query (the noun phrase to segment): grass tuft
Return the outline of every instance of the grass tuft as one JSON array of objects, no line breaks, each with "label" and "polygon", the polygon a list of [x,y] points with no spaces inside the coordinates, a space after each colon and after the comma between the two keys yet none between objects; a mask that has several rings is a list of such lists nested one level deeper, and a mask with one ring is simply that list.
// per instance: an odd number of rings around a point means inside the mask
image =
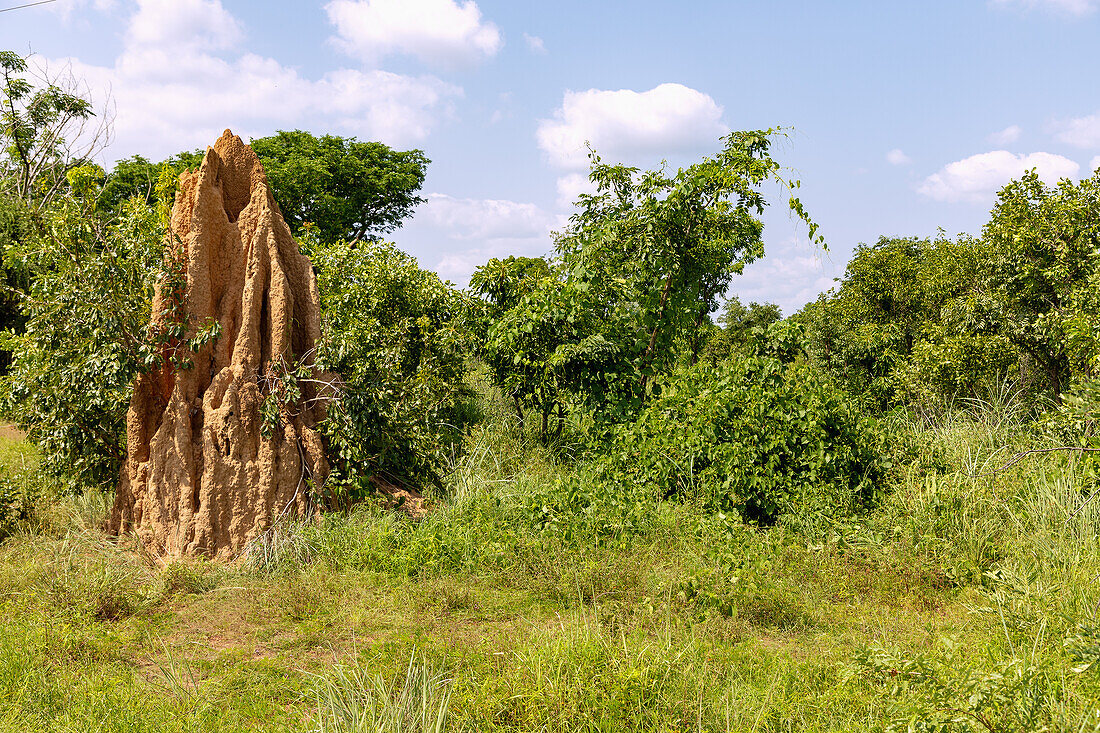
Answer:
[{"label": "grass tuft", "polygon": [[315,731],[320,733],[442,733],[448,729],[452,681],[414,650],[403,677],[389,681],[380,674],[371,675],[356,667],[339,666],[321,680],[316,690],[317,716]]}]

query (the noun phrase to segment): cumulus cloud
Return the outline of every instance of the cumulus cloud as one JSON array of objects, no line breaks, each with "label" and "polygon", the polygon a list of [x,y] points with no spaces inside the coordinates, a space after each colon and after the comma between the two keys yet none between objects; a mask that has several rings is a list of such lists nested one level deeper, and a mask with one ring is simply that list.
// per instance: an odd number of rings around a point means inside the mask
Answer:
[{"label": "cumulus cloud", "polygon": [[503,44],[503,38],[497,26],[482,19],[480,10],[473,0],[459,3],[454,0],[333,0],[324,6],[327,15],[336,28],[336,34],[332,40],[341,50],[370,64],[376,64],[384,57],[396,54],[412,55],[429,64],[445,68],[468,66],[496,54]]},{"label": "cumulus cloud", "polygon": [[101,12],[105,12],[113,10],[117,5],[117,0],[62,0],[44,5],[44,9],[60,17],[62,20],[67,22],[71,17],[74,11],[81,10],[86,7],[90,7],[96,11]]},{"label": "cumulus cloud", "polygon": [[834,286],[833,278],[837,273],[831,262],[822,262],[821,251],[803,237],[792,236],[767,244],[765,257],[746,266],[741,276],[734,278],[729,292],[737,295],[746,305],[751,301],[776,303],[787,316],[798,311],[803,305],[816,299],[818,295]]},{"label": "cumulus cloud", "polygon": [[1011,125],[999,131],[992,133],[987,137],[987,141],[996,145],[1007,145],[1016,142],[1020,137],[1022,133],[1022,129],[1017,125]]},{"label": "cumulus cloud", "polygon": [[[116,112],[112,126],[116,141],[110,152],[116,158],[138,153],[154,158],[209,144],[228,126],[242,136],[269,134],[276,128],[320,129],[402,145],[421,141],[451,109],[453,99],[463,94],[461,89],[431,76],[410,77],[379,70],[336,69],[312,80],[273,59],[249,53],[216,52],[244,36],[239,25],[218,0],[140,0],[123,36],[124,50],[111,66],[88,65],[76,59],[65,59],[76,78],[83,78],[101,104],[109,94]],[[204,15],[219,19],[221,31],[209,25]]]},{"label": "cumulus cloud", "polygon": [[458,198],[440,193],[429,193],[426,197],[428,201],[417,210],[417,218],[423,216],[428,222],[445,230],[450,238],[491,240],[547,237],[553,223],[551,217],[534,203],[523,203],[506,200]]},{"label": "cumulus cloud", "polygon": [[1082,16],[1092,13],[1100,4],[1100,0],[990,0],[990,4],[996,7],[1014,7],[1026,9],[1044,9],[1074,16]]},{"label": "cumulus cloud", "polygon": [[530,35],[525,32],[523,34],[523,38],[530,51],[537,54],[546,54],[546,51],[543,39],[537,36]]},{"label": "cumulus cloud", "polygon": [[886,159],[890,164],[898,166],[908,164],[912,162],[910,158],[901,149],[893,149],[886,154]]},{"label": "cumulus cloud", "polygon": [[142,0],[127,29],[127,39],[131,44],[158,48],[162,50],[192,47],[212,50],[230,48],[242,39],[243,33],[239,23],[222,5],[221,0]]},{"label": "cumulus cloud", "polygon": [[1092,115],[1056,122],[1053,126],[1056,139],[1064,143],[1083,148],[1100,148],[1100,112]]},{"label": "cumulus cloud", "polygon": [[571,209],[581,194],[592,194],[596,193],[596,188],[585,173],[570,173],[558,178],[556,182],[557,194],[557,203],[559,208],[565,210]]},{"label": "cumulus cloud", "polygon": [[462,285],[468,282],[475,268],[492,258],[514,255],[542,256],[551,250],[551,231],[563,227],[563,218],[553,216],[534,204],[506,200],[461,198],[439,193],[428,193],[426,203],[418,208],[410,227],[438,243],[451,241],[445,252],[436,260],[432,268],[442,277]]},{"label": "cumulus cloud", "polygon": [[1100,166],[1100,155],[1096,155],[1090,160],[1088,168],[1088,172],[1090,175],[1096,171]]},{"label": "cumulus cloud", "polygon": [[631,160],[640,155],[669,155],[713,148],[718,138],[730,131],[721,120],[723,109],[710,96],[681,84],[666,83],[644,92],[626,89],[614,90],[565,91],[562,105],[550,119],[540,120],[537,131],[538,144],[553,165],[566,168],[581,168],[587,165],[586,142],[608,160]]},{"label": "cumulus cloud", "polygon": [[928,177],[917,189],[919,193],[939,201],[950,201],[987,202],[998,189],[1027,170],[1035,168],[1040,178],[1048,184],[1056,183],[1059,179],[1076,175],[1080,167],[1077,163],[1062,156],[1044,152],[1038,152],[1025,155],[1016,155],[1004,150],[998,150],[972,156],[949,164],[938,172]]}]

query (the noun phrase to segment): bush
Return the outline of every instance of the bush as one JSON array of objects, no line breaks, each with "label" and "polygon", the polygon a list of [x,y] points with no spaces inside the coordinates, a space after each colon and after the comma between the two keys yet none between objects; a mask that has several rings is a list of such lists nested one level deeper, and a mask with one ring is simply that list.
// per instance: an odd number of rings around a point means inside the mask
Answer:
[{"label": "bush", "polygon": [[[589,465],[591,491],[572,485],[562,493],[567,503],[612,502],[612,514],[633,515],[663,499],[695,500],[707,509],[737,512],[745,521],[772,524],[786,513],[840,515],[861,510],[871,504],[884,485],[886,471],[892,466],[880,424],[861,415],[855,400],[803,361],[785,362],[772,346],[759,347],[752,355],[739,356],[713,367],[703,364],[679,371],[644,409],[636,421],[612,427],[599,444],[600,455]],[[784,340],[777,327],[770,330],[777,345]],[[547,504],[544,521],[556,510]]]},{"label": "bush", "polygon": [[37,476],[33,472],[22,471],[17,473],[6,473],[0,477],[0,541],[13,532],[19,524],[33,518],[36,506],[46,498],[46,491],[40,482],[35,480]]},{"label": "bush", "polygon": [[41,449],[43,469],[79,484],[113,487],[125,454],[125,419],[134,377],[148,365],[154,350],[147,332],[153,286],[163,263],[164,216],[136,199],[126,203],[118,220],[107,224],[93,215],[100,171],[90,166],[70,171],[74,194],[59,198],[45,215],[45,234],[25,240],[5,253],[8,264],[26,274],[31,284],[20,304],[26,319],[24,333],[6,332],[1,345],[15,356],[9,373],[0,380],[0,402],[6,415],[28,433],[28,439]]},{"label": "bush", "polygon": [[328,441],[334,469],[326,487],[348,499],[360,498],[370,492],[369,480],[379,474],[392,481],[416,484],[439,484],[440,469],[458,445],[469,408],[459,316],[461,308],[460,296],[432,273],[419,268],[413,258],[387,243],[322,245],[307,237],[303,243],[318,270],[324,332],[316,359],[323,368],[338,373],[343,380],[338,398],[332,404],[322,429]]}]

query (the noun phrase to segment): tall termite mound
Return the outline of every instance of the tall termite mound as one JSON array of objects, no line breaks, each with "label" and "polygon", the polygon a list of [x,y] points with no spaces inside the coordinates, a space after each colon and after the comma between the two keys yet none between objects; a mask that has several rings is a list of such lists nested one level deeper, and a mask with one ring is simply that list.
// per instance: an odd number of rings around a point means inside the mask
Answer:
[{"label": "tall termite mound", "polygon": [[[135,531],[148,551],[165,559],[200,556],[231,560],[281,516],[303,516],[311,511],[306,480],[322,481],[328,472],[322,441],[315,429],[325,409],[312,382],[302,382],[301,397],[295,404],[283,404],[275,429],[265,431],[260,406],[283,366],[310,361],[319,335],[319,295],[310,260],[301,253],[274,200],[263,167],[253,150],[228,130],[206,154],[198,171],[183,173],[170,221],[170,259],[177,271],[158,286],[153,304],[150,334],[173,334],[184,323],[188,332],[182,339],[162,339],[165,358],[159,369],[137,377],[127,419],[127,454],[108,528],[117,533]],[[216,321],[221,334],[190,352],[186,340]]]}]

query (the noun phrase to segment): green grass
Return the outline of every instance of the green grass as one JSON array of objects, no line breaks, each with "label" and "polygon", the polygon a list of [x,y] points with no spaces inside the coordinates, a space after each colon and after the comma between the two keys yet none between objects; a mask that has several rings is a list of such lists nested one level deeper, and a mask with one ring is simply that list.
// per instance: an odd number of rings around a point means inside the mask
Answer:
[{"label": "green grass", "polygon": [[[471,432],[464,457],[455,461],[442,509],[419,522],[368,508],[314,524],[282,525],[244,561],[230,568],[204,563],[152,567],[126,543],[108,540],[97,527],[107,507],[102,497],[51,499],[0,543],[0,730],[111,731],[335,731],[440,730],[490,731],[651,731],[1098,730],[1100,725],[1100,512],[1095,463],[1070,455],[1039,456],[991,478],[969,476],[1031,440],[1015,420],[967,410],[927,424],[901,426],[916,435],[920,454],[876,513],[807,534],[782,525],[759,530],[682,505],[656,507],[644,528],[624,536],[536,531],[526,498],[568,469],[502,425],[502,414]],[[15,459],[34,462],[25,446],[0,446],[0,461],[11,475]]]}]

